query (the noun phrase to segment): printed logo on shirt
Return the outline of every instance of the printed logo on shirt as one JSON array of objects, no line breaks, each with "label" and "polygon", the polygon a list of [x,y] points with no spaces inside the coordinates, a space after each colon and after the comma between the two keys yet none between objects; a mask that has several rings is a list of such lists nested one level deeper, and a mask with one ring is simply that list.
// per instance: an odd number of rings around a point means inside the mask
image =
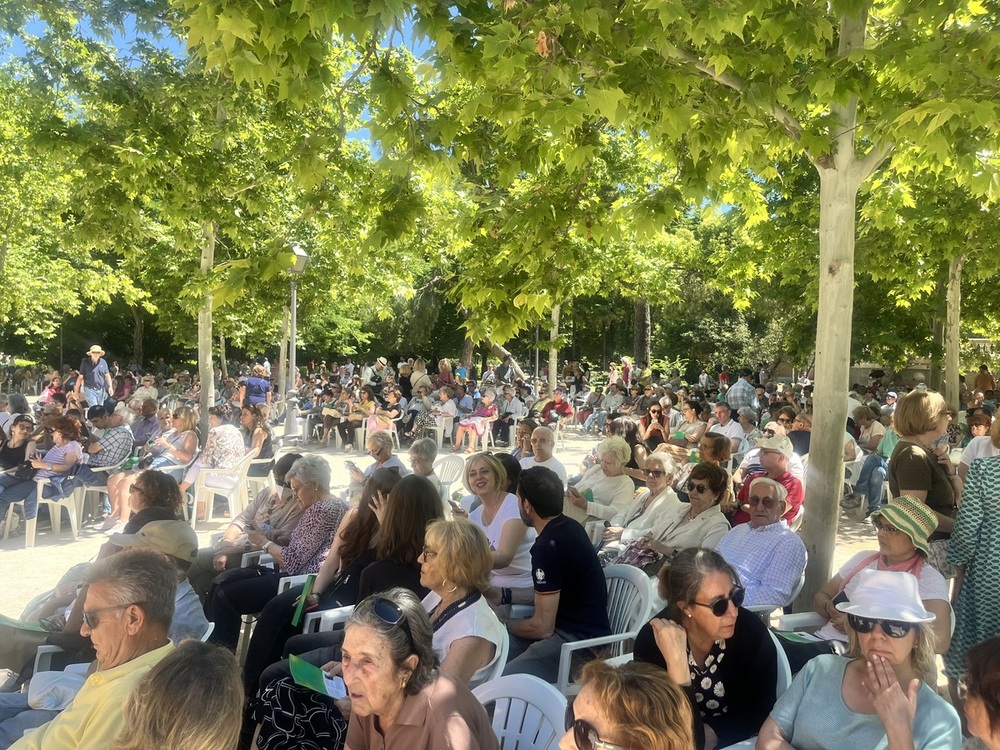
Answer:
[{"label": "printed logo on shirt", "polygon": [[545,573],[543,569],[539,568],[535,570],[534,577],[536,582],[540,584],[545,583]]}]

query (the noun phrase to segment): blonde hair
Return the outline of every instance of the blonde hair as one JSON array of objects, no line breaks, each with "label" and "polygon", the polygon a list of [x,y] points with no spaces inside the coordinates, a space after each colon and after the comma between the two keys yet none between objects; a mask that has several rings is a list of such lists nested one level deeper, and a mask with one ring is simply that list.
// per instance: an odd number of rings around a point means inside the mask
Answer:
[{"label": "blonde hair", "polygon": [[391,435],[387,429],[371,432],[366,439],[366,447],[376,447],[380,449],[385,449],[391,451],[393,444]]},{"label": "blonde hair", "polygon": [[615,668],[600,660],[592,660],[583,667],[580,678],[581,687],[590,687],[596,694],[597,701],[615,724],[615,731],[622,746],[647,750],[689,750],[694,744],[692,727],[693,714],[686,696],[664,670],[642,662],[630,662]]},{"label": "blonde hair", "polygon": [[914,390],[898,399],[893,417],[895,430],[899,436],[917,436],[936,429],[939,421],[947,412],[947,406],[945,400],[939,393],[921,390]]},{"label": "blonde hair", "polygon": [[508,479],[506,470],[502,462],[495,455],[488,453],[479,453],[470,457],[466,462],[463,474],[463,483],[465,487],[469,492],[474,494],[469,483],[468,476],[472,466],[477,460],[483,460],[496,478],[498,490],[506,487]]},{"label": "blonde hair", "polygon": [[484,531],[477,525],[467,519],[457,517],[452,521],[436,520],[428,525],[425,532],[425,545],[436,553],[441,564],[440,568],[447,576],[446,582],[454,586],[484,591],[488,586],[493,563],[488,541]]},{"label": "blonde hair", "polygon": [[223,648],[188,639],[157,663],[134,687],[123,703],[124,728],[112,746],[112,750],[232,750],[236,748],[240,733],[244,694],[239,665],[232,653]]},{"label": "blonde hair", "polygon": [[194,430],[197,424],[197,416],[192,408],[184,406],[175,408],[175,412],[179,414],[181,425],[179,429],[180,432],[185,432]]},{"label": "blonde hair", "polygon": [[[922,681],[927,682],[933,689],[934,685],[932,681],[936,673],[936,637],[932,626],[928,623],[913,623],[913,630],[916,634],[916,640],[910,656],[914,670]],[[848,620],[846,629],[848,637],[848,645],[847,656],[854,658],[864,658],[860,644],[860,639],[858,634],[850,625]]]},{"label": "blonde hair", "polygon": [[622,466],[628,463],[632,455],[631,448],[625,440],[619,436],[612,436],[602,441],[597,448],[597,454],[599,458],[609,453],[615,461],[617,465]]}]

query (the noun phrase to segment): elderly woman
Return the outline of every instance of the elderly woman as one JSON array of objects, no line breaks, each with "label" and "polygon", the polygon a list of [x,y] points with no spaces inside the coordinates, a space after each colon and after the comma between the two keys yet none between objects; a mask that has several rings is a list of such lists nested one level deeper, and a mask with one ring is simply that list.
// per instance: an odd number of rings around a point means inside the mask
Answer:
[{"label": "elderly woman", "polygon": [[375,460],[363,472],[354,465],[349,463],[349,473],[354,487],[358,487],[376,470],[382,468],[396,469],[402,476],[410,473],[398,456],[392,453],[393,443],[391,435],[386,431],[382,430],[366,435],[365,446],[369,456]]},{"label": "elderly woman", "polygon": [[628,544],[648,535],[662,523],[667,511],[681,504],[671,487],[672,478],[676,472],[676,466],[666,452],[652,453],[648,458],[644,469],[646,490],[636,494],[631,505],[610,520],[611,525],[604,530],[602,544],[602,558],[609,562],[617,557]]},{"label": "elderly woman", "polygon": [[440,493],[441,483],[435,472],[434,463],[437,456],[437,443],[431,438],[420,438],[411,444],[408,451],[408,458],[413,474],[424,477],[430,481]]},{"label": "elderly woman", "polygon": [[967,654],[967,668],[961,685],[964,690],[964,708],[969,734],[981,741],[986,750],[1000,750],[1000,637],[993,637],[974,646]]},{"label": "elderly woman", "polygon": [[632,455],[630,447],[622,437],[614,436],[604,440],[597,448],[598,464],[587,471],[576,485],[566,490],[564,514],[581,522],[610,520],[625,510],[632,501],[634,485],[630,476],[624,470]]},{"label": "elderly woman", "polygon": [[[198,475],[203,468],[229,470],[234,469],[245,456],[246,452],[242,432],[230,422],[232,412],[227,403],[209,407],[209,417],[210,431],[204,448],[197,460],[189,467],[180,486],[183,493],[196,483]],[[168,450],[171,456],[175,456],[177,452]]]},{"label": "elderly woman", "polygon": [[969,432],[964,438],[961,443],[961,448],[966,448],[971,441],[979,437],[987,436],[989,434],[993,421],[989,414],[980,411],[968,417],[967,424]]},{"label": "elderly woman", "polygon": [[519,422],[515,431],[515,447],[511,450],[510,455],[519,460],[533,456],[533,450],[531,446],[531,436],[538,425],[533,419],[524,419]]},{"label": "elderly woman", "polygon": [[455,452],[460,451],[468,436],[468,445],[465,451],[468,455],[473,453],[479,440],[492,427],[492,422],[496,419],[498,411],[494,401],[496,392],[488,391],[483,394],[480,406],[473,412],[459,421],[454,438],[454,448]]},{"label": "elderly woman", "polygon": [[430,405],[430,399],[426,399],[429,405],[416,416],[411,430],[406,433],[406,437],[413,437],[419,434],[424,430],[430,430],[442,425],[447,418],[454,419],[457,415],[457,403],[453,400],[454,391],[449,387],[442,387],[437,391],[438,403]]},{"label": "elderly woman", "polygon": [[741,608],[745,593],[736,572],[716,551],[700,548],[682,550],[659,574],[661,598],[671,603],[640,630],[635,643],[634,659],[664,668],[674,681],[686,690],[705,724],[705,748],[722,747],[745,740],[755,734],[773,706],[776,697],[777,653],[765,626],[755,614]]},{"label": "elderly woman", "polygon": [[962,492],[963,482],[951,462],[947,446],[938,446],[938,440],[946,435],[950,419],[946,403],[941,395],[932,391],[914,390],[897,400],[894,416],[894,428],[900,438],[888,462],[888,479],[892,496],[909,495],[926,504],[934,513],[938,521],[937,529],[931,537],[931,565],[940,566],[947,551],[947,541],[954,528],[958,502]]},{"label": "elderly woman", "polygon": [[[699,443],[697,454],[689,454],[687,463],[683,464],[674,479],[674,488],[682,500],[687,500],[686,487],[690,473],[699,462],[712,463],[721,467],[728,463],[732,454],[732,441],[725,435],[715,432],[706,432]],[[728,508],[723,509],[728,512]]]},{"label": "elderly woman", "polygon": [[243,614],[259,612],[276,594],[281,576],[317,572],[330,549],[340,523],[347,510],[347,504],[330,496],[331,469],[328,462],[319,455],[307,455],[295,462],[286,477],[294,498],[303,511],[301,520],[292,533],[287,545],[282,546],[269,539],[261,529],[247,528],[246,533],[250,546],[271,555],[274,560],[274,568],[255,566],[224,571],[215,579],[205,607],[206,616],[215,623],[212,641],[232,648],[236,646]]},{"label": "elderly woman", "polygon": [[434,521],[427,528],[420,558],[420,584],[431,591],[421,602],[431,620],[434,648],[441,659],[441,668],[473,688],[485,681],[498,658],[503,641],[506,637],[503,626],[482,594],[489,585],[492,557],[486,537],[481,528],[466,519],[459,518],[451,521]]},{"label": "elderly woman", "polygon": [[636,542],[637,545],[646,547],[668,559],[674,556],[684,549],[694,547],[713,549],[722,537],[730,528],[729,521],[721,509],[722,500],[731,492],[729,476],[725,470],[715,464],[703,462],[696,465],[690,473],[686,488],[690,503],[682,503],[668,509],[662,514],[660,522]]},{"label": "elderly woman", "polygon": [[925,682],[934,667],[933,615],[922,606],[916,578],[905,572],[865,570],[850,602],[837,603],[836,608],[845,614],[849,645],[848,656],[824,655],[809,661],[778,701],[761,728],[756,747],[760,750],[780,750],[793,747],[838,750],[845,748],[942,748],[959,748],[962,742],[960,721],[954,709]]},{"label": "elderly woman", "polygon": [[762,433],[757,424],[758,416],[754,409],[748,406],[744,406],[737,410],[737,415],[738,422],[743,431],[743,445],[748,450],[756,446],[757,440],[762,437]]},{"label": "elderly woman", "polygon": [[938,653],[946,653],[951,640],[951,609],[947,582],[939,572],[926,562],[929,552],[928,539],[935,529],[937,521],[930,509],[914,498],[905,496],[891,500],[872,516],[873,525],[877,531],[878,551],[861,551],[852,556],[816,594],[813,601],[815,611],[828,622],[811,636],[800,634],[780,637],[794,674],[815,655],[846,652],[848,643],[845,618],[836,608],[839,603],[849,601],[861,580],[859,574],[866,570],[900,571],[909,573],[917,578],[919,595],[924,607],[936,616],[933,626]]},{"label": "elderly woman", "polygon": [[273,390],[271,384],[266,378],[266,371],[262,364],[255,364],[251,370],[251,374],[241,386],[239,392],[239,400],[242,405],[252,405],[265,403],[269,406],[272,402]]},{"label": "elderly woman", "polygon": [[[689,700],[681,689],[661,670],[647,664],[632,662],[616,667],[595,659],[584,666],[579,679],[581,691],[568,707],[566,719],[566,732],[559,744],[560,750],[599,750],[612,747],[624,750],[689,750],[693,747],[701,747],[703,740],[701,722],[693,716]],[[699,731],[693,736],[692,725]]]},{"label": "elderly woman", "polygon": [[507,491],[507,473],[499,459],[489,453],[479,453],[469,459],[465,467],[464,484],[471,494],[462,499],[460,508],[453,508],[457,516],[463,510],[467,511],[476,500],[480,503],[469,515],[469,519],[483,529],[489,542],[493,563],[490,583],[495,587],[528,587],[533,585],[531,574],[530,549],[535,537],[534,531],[526,526],[521,517],[517,497]]},{"label": "elderly woman", "polygon": [[33,456],[37,445],[31,438],[35,423],[31,415],[19,415],[12,420],[10,426],[10,438],[0,429],[0,470],[14,469]]},{"label": "elderly woman", "polygon": [[188,577],[194,589],[203,600],[207,595],[213,580],[221,572],[239,566],[243,556],[250,546],[247,531],[252,527],[259,529],[270,540],[279,545],[287,544],[295,527],[301,518],[303,512],[299,503],[293,501],[291,491],[287,484],[287,474],[293,465],[302,455],[294,453],[289,453],[282,456],[273,466],[274,485],[262,488],[253,501],[232,521],[225,531],[221,540],[215,546],[199,549],[197,558],[188,573]]},{"label": "elderly woman", "polygon": [[[174,410],[171,415],[171,428],[155,439],[142,466],[154,470],[187,464],[197,452],[198,440],[195,430],[197,423],[196,413],[190,408],[181,406]],[[142,469],[111,473],[107,482],[110,505],[110,514],[102,520],[105,524],[113,525],[114,519],[127,520],[128,516],[127,506],[132,484]]]},{"label": "elderly woman", "polygon": [[46,478],[50,480],[43,488],[43,498],[61,498],[73,491],[72,481],[67,481],[69,472],[76,466],[82,455],[82,448],[79,442],[80,434],[80,427],[78,422],[67,417],[56,417],[49,422],[54,446],[42,457],[30,458],[30,464],[36,471],[34,478],[21,480],[12,475],[0,475],[0,519],[6,518],[8,507],[13,502],[24,501],[24,510],[25,520],[37,517],[37,487],[36,480]]}]

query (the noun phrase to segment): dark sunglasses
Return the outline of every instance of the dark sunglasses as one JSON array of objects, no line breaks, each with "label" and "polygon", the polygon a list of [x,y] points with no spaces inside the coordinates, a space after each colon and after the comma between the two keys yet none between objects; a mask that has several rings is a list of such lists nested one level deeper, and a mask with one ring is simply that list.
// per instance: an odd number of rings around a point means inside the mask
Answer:
[{"label": "dark sunglasses", "polygon": [[604,741],[600,737],[595,727],[588,721],[575,718],[572,703],[566,707],[565,722],[565,730],[573,732],[574,740],[578,750],[624,750],[621,746]]},{"label": "dark sunglasses", "polygon": [[748,503],[751,507],[759,504],[762,505],[765,509],[770,510],[776,507],[779,502],[773,498],[762,498],[752,495],[749,498]]},{"label": "dark sunglasses", "polygon": [[872,633],[876,625],[880,626],[884,634],[891,638],[902,638],[906,636],[914,626],[914,623],[884,619],[870,618],[849,614],[847,616],[850,625],[857,633],[866,634]]},{"label": "dark sunglasses", "polygon": [[689,481],[686,486],[689,493],[695,491],[700,494],[705,492],[710,489],[707,485],[693,482],[694,481]]},{"label": "dark sunglasses", "polygon": [[659,470],[647,469],[642,472],[649,477],[661,477],[665,475],[665,471]]},{"label": "dark sunglasses", "polygon": [[765,429],[762,434],[766,437],[772,437],[776,434],[774,430],[772,429]]},{"label": "dark sunglasses", "polygon": [[380,597],[373,598],[372,609],[373,613],[383,622],[394,627],[401,627],[408,639],[412,653],[415,649],[414,643],[409,625],[401,608],[394,602],[388,599]]},{"label": "dark sunglasses", "polygon": [[657,414],[661,413],[661,410],[659,409],[651,409],[649,410],[650,414]]},{"label": "dark sunglasses", "polygon": [[92,630],[96,628],[99,623],[100,619],[98,615],[104,612],[118,610],[122,610],[134,605],[142,606],[145,602],[134,602],[128,604],[116,605],[82,612],[82,619],[88,628]]},{"label": "dark sunglasses", "polygon": [[728,612],[730,601],[737,607],[741,606],[745,598],[745,589],[741,586],[735,586],[728,597],[718,597],[708,604],[695,601],[691,603],[708,608],[709,608],[714,616],[721,618]]}]

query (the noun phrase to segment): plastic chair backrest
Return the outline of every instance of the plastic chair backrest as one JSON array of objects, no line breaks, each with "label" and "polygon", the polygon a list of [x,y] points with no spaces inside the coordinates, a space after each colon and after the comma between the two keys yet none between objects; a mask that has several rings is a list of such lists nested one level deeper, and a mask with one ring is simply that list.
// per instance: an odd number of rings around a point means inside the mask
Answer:
[{"label": "plastic chair backrest", "polygon": [[210,621],[207,626],[206,630],[199,640],[202,642],[207,642],[211,635],[214,631],[215,627],[215,622]]},{"label": "plastic chair backrest", "polygon": [[776,651],[777,663],[777,675],[775,696],[778,698],[787,690],[791,683],[792,679],[792,675],[789,661],[783,647],[775,634],[772,630],[767,629]]},{"label": "plastic chair backrest", "polygon": [[508,660],[510,643],[509,633],[505,628],[503,632],[502,641],[499,648],[499,653],[495,662],[482,684],[495,680],[500,678]]},{"label": "plastic chair backrest", "polygon": [[465,468],[465,460],[462,456],[451,455],[440,458],[436,461],[434,465],[435,472],[443,485],[449,485],[461,479]]},{"label": "plastic chair backrest", "polygon": [[649,577],[641,570],[631,565],[609,565],[604,570],[608,593],[608,614],[612,633],[620,634],[639,630],[651,617],[652,587]]},{"label": "plastic chair backrest", "polygon": [[484,706],[494,702],[492,725],[502,750],[546,750],[556,748],[563,733],[562,728],[565,720],[566,700],[553,686],[532,675],[519,674],[505,676],[486,683],[474,689],[473,693]]}]

